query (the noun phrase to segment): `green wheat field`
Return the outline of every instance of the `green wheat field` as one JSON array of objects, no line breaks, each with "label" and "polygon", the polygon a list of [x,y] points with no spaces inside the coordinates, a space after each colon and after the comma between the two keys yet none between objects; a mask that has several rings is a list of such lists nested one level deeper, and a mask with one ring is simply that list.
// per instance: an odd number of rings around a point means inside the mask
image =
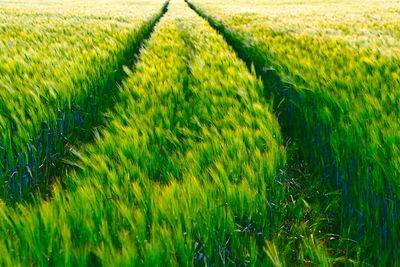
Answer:
[{"label": "green wheat field", "polygon": [[400,266],[400,0],[22,0],[0,0],[0,266],[341,266]]}]

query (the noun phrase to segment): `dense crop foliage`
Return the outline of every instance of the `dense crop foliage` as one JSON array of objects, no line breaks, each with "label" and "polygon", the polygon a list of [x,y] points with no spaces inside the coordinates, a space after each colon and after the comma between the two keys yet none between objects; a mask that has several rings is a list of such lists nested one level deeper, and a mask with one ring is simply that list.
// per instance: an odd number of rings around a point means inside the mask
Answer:
[{"label": "dense crop foliage", "polygon": [[[113,3],[98,1],[76,2],[54,1],[43,8],[30,2],[18,1],[11,5],[1,1],[0,6],[0,163],[0,197],[18,199],[30,192],[34,188],[49,183],[54,170],[67,149],[65,145],[72,142],[85,139],[90,133],[90,128],[101,120],[100,113],[105,105],[110,102],[110,97],[104,98],[105,93],[112,93],[113,84],[121,77],[121,66],[132,58],[132,54],[139,42],[150,30],[162,8],[162,2],[150,1],[118,1]],[[135,11],[122,11],[135,4]]]},{"label": "dense crop foliage", "polygon": [[400,179],[400,3],[388,0],[280,1],[173,0],[169,3],[161,0],[54,0],[0,1],[0,266],[123,266],[142,265],[146,266],[243,265],[262,266],[358,264],[398,265],[400,252]]},{"label": "dense crop foliage", "polygon": [[76,153],[80,159],[77,164],[80,169],[66,177],[65,188],[56,187],[53,200],[47,201],[38,199],[36,205],[18,205],[15,209],[2,205],[0,211],[0,236],[1,264],[13,265],[16,261],[23,264],[87,266],[88,263],[119,266],[134,265],[158,266],[166,262],[170,265],[217,264],[243,264],[260,261],[267,262],[271,259],[261,249],[266,238],[270,237],[283,222],[282,209],[284,185],[278,180],[279,168],[284,166],[285,156],[278,122],[272,114],[270,106],[262,96],[262,84],[235,55],[222,38],[183,2],[172,2],[168,11],[156,28],[133,71],[125,68],[129,76],[123,85],[114,112],[109,114],[110,122],[97,138],[95,144],[86,146]]},{"label": "dense crop foliage", "polygon": [[353,238],[356,242],[348,242],[349,246],[362,248],[362,259],[385,265],[397,262],[400,254],[399,238],[400,220],[399,216],[400,202],[400,62],[400,7],[398,1],[315,1],[311,3],[291,1],[258,1],[250,4],[246,1],[223,1],[193,0],[194,7],[222,32],[229,41],[245,59],[255,64],[259,73],[264,76],[265,83],[275,86],[276,107],[280,112],[280,121],[286,135],[297,140],[300,151],[314,172],[314,181],[322,180],[341,192],[341,207],[336,221],[343,236]]}]

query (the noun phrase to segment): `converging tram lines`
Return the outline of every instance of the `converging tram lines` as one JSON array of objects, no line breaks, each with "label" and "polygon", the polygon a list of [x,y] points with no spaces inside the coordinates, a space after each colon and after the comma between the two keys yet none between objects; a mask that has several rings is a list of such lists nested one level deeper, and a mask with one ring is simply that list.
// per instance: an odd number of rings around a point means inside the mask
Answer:
[{"label": "converging tram lines", "polygon": [[397,20],[400,8],[395,1],[383,0],[375,14],[376,1],[350,2],[346,0],[302,2],[288,0],[251,2],[218,0],[163,1],[151,0],[29,1],[19,0],[12,2],[0,0],[0,87],[0,249],[0,265],[127,266],[263,265],[267,266],[360,264],[397,265],[399,252],[398,233],[399,223],[400,131],[400,89]]}]

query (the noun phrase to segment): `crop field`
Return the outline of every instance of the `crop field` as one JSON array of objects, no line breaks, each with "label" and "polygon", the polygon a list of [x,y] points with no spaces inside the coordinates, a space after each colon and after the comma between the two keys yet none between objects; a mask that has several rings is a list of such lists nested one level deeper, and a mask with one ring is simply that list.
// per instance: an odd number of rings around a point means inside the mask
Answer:
[{"label": "crop field", "polygon": [[[161,8],[162,4],[157,2],[145,2],[137,12],[137,16],[131,12],[121,13],[121,9],[129,3],[113,3],[116,7],[115,18],[111,15],[105,3],[90,15],[85,15],[90,6],[97,5],[95,1],[87,7],[77,5],[76,14],[68,15],[51,11],[65,7],[60,4],[42,10],[39,5],[37,10],[25,9],[24,1],[14,9],[2,8],[0,15],[1,26],[0,35],[0,84],[1,88],[0,103],[0,130],[1,142],[0,154],[1,162],[0,167],[1,195],[5,198],[20,199],[28,194],[30,188],[49,183],[54,173],[53,169],[70,139],[83,137],[85,130],[96,124],[101,108],[108,104],[104,96],[120,74],[119,70],[144,34],[149,30]],[[66,11],[74,8],[65,6]]]},{"label": "crop field", "polygon": [[400,1],[332,0],[328,1],[266,0],[235,1],[227,0],[48,0],[0,1],[0,266],[320,266],[346,265],[353,266],[398,266],[400,256]]}]

